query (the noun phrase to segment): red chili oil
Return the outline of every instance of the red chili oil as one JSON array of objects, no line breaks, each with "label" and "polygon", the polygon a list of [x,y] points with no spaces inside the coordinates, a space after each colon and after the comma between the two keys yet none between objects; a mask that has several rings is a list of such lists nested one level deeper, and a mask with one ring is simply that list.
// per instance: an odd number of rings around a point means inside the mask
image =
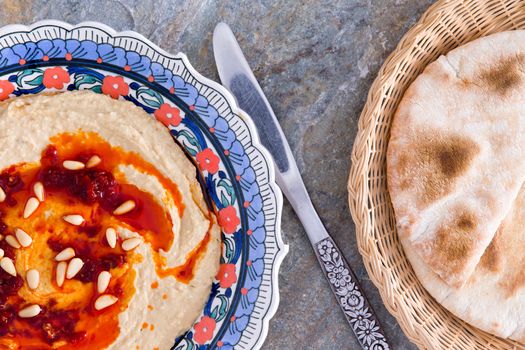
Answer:
[{"label": "red chili oil", "polygon": [[[0,245],[6,256],[14,260],[19,272],[40,263],[41,279],[52,282],[42,295],[28,291],[21,276],[13,277],[0,269],[0,348],[29,349],[102,349],[114,342],[120,333],[118,316],[127,306],[134,293],[135,273],[131,266],[142,259],[138,253],[122,251],[119,245],[113,249],[106,244],[105,231],[108,226],[121,226],[140,234],[153,250],[157,274],[160,278],[173,277],[185,284],[192,280],[194,266],[204,252],[210,239],[209,232],[181,266],[169,268],[159,250],[168,251],[173,243],[172,221],[169,213],[152,195],[127,182],[119,167],[130,165],[141,172],[155,177],[166,190],[182,216],[184,209],[177,185],[137,154],[112,146],[95,133],[62,133],[50,139],[51,143],[42,153],[40,164],[20,164],[9,167],[0,173],[0,185],[6,193],[6,200],[0,204],[0,235],[13,234],[15,226],[32,233],[33,241],[32,247],[15,250],[2,240]],[[61,288],[54,282],[55,255],[67,247],[72,247],[85,264],[78,274]],[[96,282],[100,271],[112,271],[113,278],[107,292],[120,298],[118,303],[97,312],[93,306],[97,297]],[[29,219],[23,219],[23,209],[28,198],[33,195],[33,184],[41,180],[45,189],[45,201]],[[62,167],[63,160],[77,160],[85,163],[95,154],[103,161],[93,168],[73,171]],[[25,320],[17,315],[19,309],[34,302],[42,307],[41,314]],[[129,198],[137,204],[131,212],[118,216],[112,215],[113,210]],[[61,215],[81,214],[87,221],[79,227],[74,227],[61,220]],[[53,217],[48,216],[48,209],[53,210]]]}]

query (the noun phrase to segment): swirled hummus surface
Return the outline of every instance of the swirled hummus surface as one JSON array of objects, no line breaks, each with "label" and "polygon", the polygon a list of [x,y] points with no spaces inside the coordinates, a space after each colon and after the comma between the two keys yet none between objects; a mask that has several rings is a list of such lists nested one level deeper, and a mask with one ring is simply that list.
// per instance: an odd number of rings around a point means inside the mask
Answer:
[{"label": "swirled hummus surface", "polygon": [[0,349],[166,349],[172,346],[176,337],[188,329],[200,313],[209,295],[212,281],[218,270],[220,250],[220,235],[214,214],[206,207],[194,167],[163,126],[133,104],[88,92],[69,92],[60,94],[20,97],[4,102],[0,107],[0,232]]}]

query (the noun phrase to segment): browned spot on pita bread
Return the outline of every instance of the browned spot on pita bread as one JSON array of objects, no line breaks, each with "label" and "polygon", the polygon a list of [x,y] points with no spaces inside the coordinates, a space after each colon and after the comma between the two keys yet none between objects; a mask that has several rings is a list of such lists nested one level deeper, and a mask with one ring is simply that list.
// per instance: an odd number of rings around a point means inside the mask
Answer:
[{"label": "browned spot on pita bread", "polygon": [[461,230],[466,231],[471,230],[475,228],[474,216],[469,214],[462,214],[457,218],[456,222],[456,226]]},{"label": "browned spot on pita bread", "polygon": [[514,202],[513,206],[499,227],[496,235],[491,243],[497,247],[497,251],[496,258],[501,266],[497,272],[500,277],[498,282],[502,290],[504,298],[510,298],[514,296],[518,293],[523,293],[523,287],[525,287],[525,230],[523,223],[525,220],[525,184],[524,184]]},{"label": "browned spot on pita bread", "polygon": [[493,276],[498,278],[498,284],[503,297],[507,299],[512,297],[519,293],[523,293],[523,287],[525,287],[525,231],[523,224],[525,220],[525,183],[521,189],[506,217],[500,224],[493,239],[481,258],[477,269],[471,279],[476,275],[481,278],[486,274]]},{"label": "browned spot on pita bread", "polygon": [[428,136],[414,137],[413,147],[407,147],[405,153],[401,154],[397,166],[397,171],[399,175],[399,183],[401,190],[416,191],[419,204],[423,206],[447,194],[452,190],[456,178],[463,174],[469,167],[479,151],[479,146],[471,139],[461,135],[440,136],[436,133]]},{"label": "browned spot on pita bread", "polygon": [[518,86],[522,81],[523,75],[521,69],[524,60],[523,55],[518,55],[512,57],[503,59],[491,67],[481,72],[480,77],[483,86],[487,86],[491,90],[501,95],[505,94],[509,91]]},{"label": "browned spot on pita bread", "polygon": [[472,253],[476,239],[473,233],[477,224],[475,220],[475,216],[465,209],[463,210],[458,210],[458,215],[454,218],[450,224],[442,227],[438,230],[433,249],[434,253],[434,263],[444,265],[449,272],[457,272],[462,266],[462,262],[470,257]]},{"label": "browned spot on pita bread", "polygon": [[[525,268],[520,270],[516,272],[516,274],[504,276],[506,277],[502,279],[499,282],[506,298],[509,298],[515,295],[515,293],[525,285]],[[519,267],[525,267],[524,265]]]},{"label": "browned spot on pita bread", "polygon": [[502,261],[502,249],[500,240],[502,233],[504,229],[504,223],[502,223],[499,228],[494,238],[491,242],[482,256],[479,265],[483,268],[492,272],[496,272],[501,269]]}]

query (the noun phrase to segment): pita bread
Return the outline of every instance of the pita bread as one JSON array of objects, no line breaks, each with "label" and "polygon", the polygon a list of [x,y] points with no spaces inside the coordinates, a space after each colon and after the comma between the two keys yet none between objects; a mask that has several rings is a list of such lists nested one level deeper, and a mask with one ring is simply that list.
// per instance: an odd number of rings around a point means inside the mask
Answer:
[{"label": "pita bread", "polygon": [[449,53],[428,66],[409,88],[401,102],[393,121],[387,159],[388,184],[397,220],[398,233],[410,244],[425,263],[449,285],[459,288],[470,276],[517,195],[525,176],[525,31],[501,33],[472,42]]},{"label": "pita bread", "polygon": [[438,302],[464,320],[488,332],[525,342],[525,186],[525,30],[499,33],[479,39],[454,50],[430,64],[408,89],[399,106],[393,121],[387,156],[387,182],[395,213],[399,238],[416,273],[423,285]]},{"label": "pita bread", "polygon": [[499,228],[494,238],[486,250],[475,270],[462,288],[455,288],[448,285],[429,268],[415,251],[413,246],[405,239],[400,239],[406,254],[422,284],[440,304],[462,319],[483,330],[497,335],[504,338],[510,338],[525,343],[525,231],[524,227],[525,219],[525,185],[520,191],[516,200],[510,211]]}]

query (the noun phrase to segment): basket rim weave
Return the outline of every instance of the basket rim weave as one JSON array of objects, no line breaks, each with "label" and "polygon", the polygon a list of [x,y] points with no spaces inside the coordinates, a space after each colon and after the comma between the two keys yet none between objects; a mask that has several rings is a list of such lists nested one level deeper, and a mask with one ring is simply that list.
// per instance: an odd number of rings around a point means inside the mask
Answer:
[{"label": "basket rim weave", "polygon": [[[421,349],[525,349],[525,345],[511,340],[500,338],[480,330],[459,319],[446,310],[428,294],[417,279],[398,241],[394,226],[393,211],[386,185],[386,150],[390,126],[395,109],[405,90],[426,65],[443,53],[474,39],[493,33],[520,28],[525,30],[525,0],[440,0],[430,6],[420,19],[403,37],[396,48],[385,61],[371,87],[358,123],[358,130],[351,155],[351,167],[348,182],[350,212],[355,223],[357,245],[370,279],[377,287],[386,308],[397,320],[405,335]],[[407,66],[415,65],[419,67],[406,76]],[[429,52],[418,52],[422,46],[431,48]],[[458,19],[466,19],[464,23],[458,23]],[[388,104],[396,107],[384,107]],[[397,97],[392,91],[397,90]]]}]

